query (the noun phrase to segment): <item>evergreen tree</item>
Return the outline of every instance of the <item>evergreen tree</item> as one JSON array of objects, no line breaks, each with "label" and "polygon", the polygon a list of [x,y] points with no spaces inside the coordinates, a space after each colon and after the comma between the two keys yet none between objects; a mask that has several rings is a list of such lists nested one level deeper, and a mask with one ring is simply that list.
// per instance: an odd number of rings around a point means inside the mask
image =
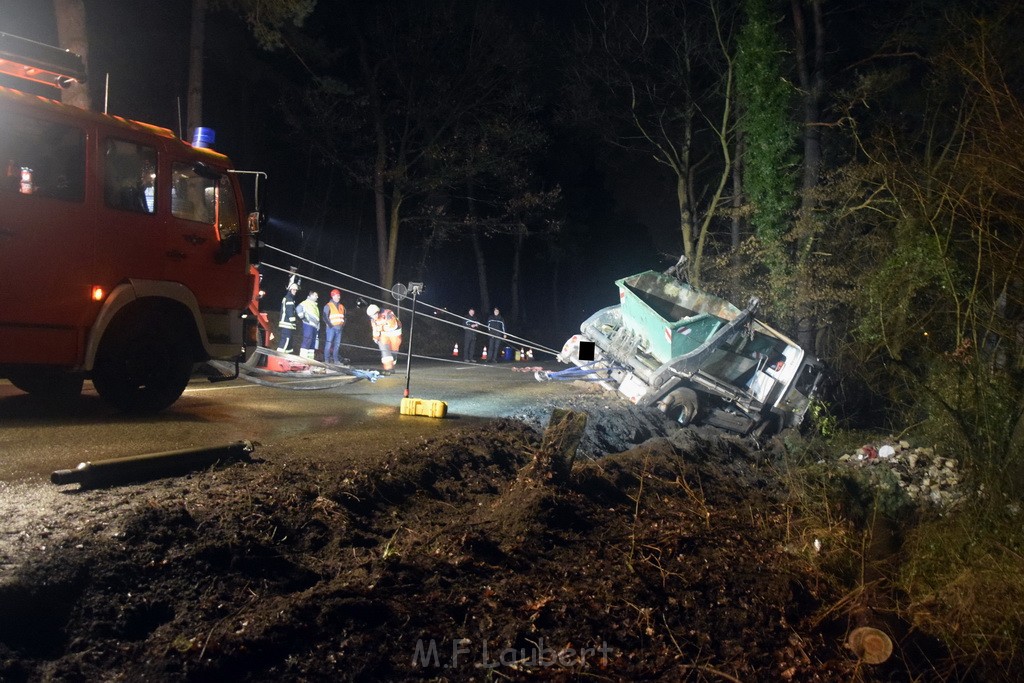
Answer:
[{"label": "evergreen tree", "polygon": [[745,0],[746,21],[739,34],[736,67],[737,88],[743,114],[738,125],[744,137],[744,189],[752,205],[751,223],[766,255],[766,264],[772,276],[773,288],[778,288],[788,269],[783,239],[786,234],[795,202],[795,158],[793,149],[797,134],[797,128],[791,117],[791,106],[794,96],[793,88],[784,77],[784,46],[777,30],[779,17],[773,10],[773,0]]}]

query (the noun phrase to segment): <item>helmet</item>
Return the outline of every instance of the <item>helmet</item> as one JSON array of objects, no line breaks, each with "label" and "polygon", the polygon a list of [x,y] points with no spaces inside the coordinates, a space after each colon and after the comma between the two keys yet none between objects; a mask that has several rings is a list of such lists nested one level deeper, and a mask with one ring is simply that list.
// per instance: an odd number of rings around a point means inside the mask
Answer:
[{"label": "helmet", "polygon": [[332,291],[331,289],[330,296],[332,297],[336,296],[340,296],[341,292],[337,289],[333,289]]},{"label": "helmet", "polygon": [[370,304],[366,310],[366,314],[371,317],[376,316],[380,311],[379,307],[375,304]]},{"label": "helmet", "polygon": [[292,282],[288,284],[287,289],[293,289],[298,290],[299,287],[297,283],[293,282]]}]

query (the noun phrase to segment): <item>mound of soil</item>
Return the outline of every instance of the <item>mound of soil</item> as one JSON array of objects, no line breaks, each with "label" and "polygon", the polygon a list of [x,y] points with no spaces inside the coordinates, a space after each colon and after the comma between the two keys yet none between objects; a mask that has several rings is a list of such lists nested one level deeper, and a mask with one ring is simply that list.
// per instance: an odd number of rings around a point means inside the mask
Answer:
[{"label": "mound of soil", "polygon": [[579,446],[579,454],[590,459],[602,457],[607,454],[625,451],[654,437],[673,433],[678,430],[678,425],[658,411],[638,407],[615,393],[609,392],[594,384],[576,382],[573,387],[578,393],[568,396],[561,396],[548,402],[540,402],[507,416],[543,432],[554,409],[559,408],[585,413],[588,418],[586,430]]},{"label": "mound of soil", "polygon": [[565,479],[537,476],[538,432],[520,421],[500,420],[482,427],[459,430],[382,455],[346,454],[330,464],[267,447],[251,462],[148,485],[63,495],[57,508],[67,517],[63,532],[45,539],[30,538],[1,552],[0,680],[253,680],[492,680],[530,676],[555,680],[851,680],[856,662],[839,645],[844,632],[818,616],[839,599],[801,554],[786,549],[787,509],[775,498],[762,454],[748,451],[743,442],[686,431],[576,466]]}]

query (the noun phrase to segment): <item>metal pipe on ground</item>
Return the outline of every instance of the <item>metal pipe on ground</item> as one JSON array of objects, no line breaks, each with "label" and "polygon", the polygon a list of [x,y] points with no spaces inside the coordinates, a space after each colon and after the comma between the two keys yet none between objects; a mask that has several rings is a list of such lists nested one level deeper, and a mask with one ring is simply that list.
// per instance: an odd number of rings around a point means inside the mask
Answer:
[{"label": "metal pipe on ground", "polygon": [[112,486],[167,477],[179,476],[222,462],[247,460],[255,447],[251,441],[240,441],[225,445],[184,449],[90,462],[82,462],[76,469],[56,470],[51,475],[51,483],[58,485],[79,483],[82,489]]}]

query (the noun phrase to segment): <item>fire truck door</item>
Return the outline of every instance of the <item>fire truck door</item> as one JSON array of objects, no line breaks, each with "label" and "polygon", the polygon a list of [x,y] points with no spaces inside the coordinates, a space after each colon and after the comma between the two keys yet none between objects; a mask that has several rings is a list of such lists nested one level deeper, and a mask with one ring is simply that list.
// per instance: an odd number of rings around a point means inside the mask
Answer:
[{"label": "fire truck door", "polygon": [[171,166],[171,216],[168,233],[166,279],[183,283],[193,292],[202,308],[235,310],[246,309],[251,293],[248,289],[248,269],[242,246],[242,228],[235,186],[230,175],[209,173],[199,175],[192,163],[174,162]]}]

